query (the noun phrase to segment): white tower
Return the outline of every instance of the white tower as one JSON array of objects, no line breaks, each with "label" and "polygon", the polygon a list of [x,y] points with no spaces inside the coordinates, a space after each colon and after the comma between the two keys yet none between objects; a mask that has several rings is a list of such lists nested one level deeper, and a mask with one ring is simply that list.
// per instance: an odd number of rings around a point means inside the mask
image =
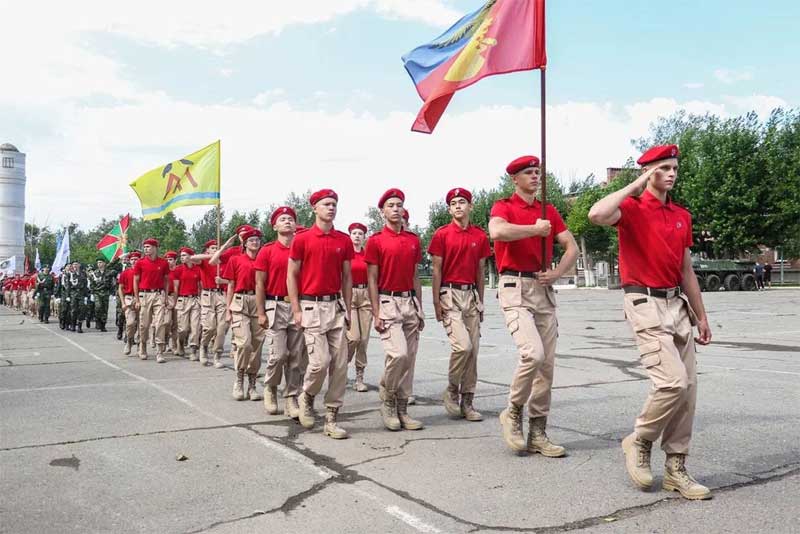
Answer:
[{"label": "white tower", "polygon": [[25,154],[20,152],[14,145],[8,143],[0,144],[0,261],[16,255],[16,270],[21,273],[24,268],[24,235],[25,213],[25,187],[26,183],[25,166]]}]

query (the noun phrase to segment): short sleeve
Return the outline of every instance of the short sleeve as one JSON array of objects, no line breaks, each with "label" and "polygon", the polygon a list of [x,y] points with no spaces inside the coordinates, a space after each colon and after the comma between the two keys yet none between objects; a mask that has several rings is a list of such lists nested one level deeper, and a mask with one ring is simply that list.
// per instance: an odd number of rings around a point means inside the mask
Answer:
[{"label": "short sleeve", "polygon": [[626,197],[622,202],[619,207],[620,213],[620,218],[614,226],[621,227],[626,226],[628,219],[630,219],[631,213],[637,206],[636,200],[632,197]]},{"label": "short sleeve", "polygon": [[302,261],[304,257],[305,253],[305,234],[298,234],[292,242],[289,255],[290,259],[298,261]]},{"label": "short sleeve", "polygon": [[172,271],[170,271],[169,276],[169,282],[173,282],[180,279],[180,274],[183,268],[185,268],[181,265],[177,267]]},{"label": "short sleeve", "polygon": [[435,256],[442,257],[444,256],[444,252],[443,233],[441,228],[434,233],[428,248],[428,253]]},{"label": "short sleeve", "polygon": [[379,242],[377,236],[374,236],[367,241],[365,252],[365,262],[369,264],[378,265],[380,262],[381,254]]},{"label": "short sleeve", "polygon": [[134,265],[133,270],[134,275],[138,275],[141,276],[142,272],[141,264],[138,260]]},{"label": "short sleeve", "polygon": [[687,213],[687,217],[686,218],[687,222],[687,226],[686,239],[685,248],[689,248],[693,246],[693,229],[691,215]]},{"label": "short sleeve", "polygon": [[268,270],[269,260],[269,252],[270,248],[267,246],[263,246],[259,251],[254,264],[254,270],[266,272]]},{"label": "short sleeve", "polygon": [[557,209],[553,206],[549,204],[549,218],[553,232],[554,237],[555,236],[567,230],[567,228],[560,214]]},{"label": "short sleeve", "polygon": [[229,281],[235,281],[236,266],[236,262],[237,264],[236,258],[232,258],[231,260],[227,262],[224,272],[221,275],[222,278]]},{"label": "short sleeve", "polygon": [[483,230],[480,230],[481,241],[480,248],[480,258],[483,259],[490,257],[492,254],[489,244],[488,236],[486,234]]},{"label": "short sleeve", "polygon": [[415,235],[417,255],[416,254],[415,263],[419,265],[422,261],[422,250],[421,241],[418,236]]},{"label": "short sleeve", "polygon": [[343,234],[342,239],[344,250],[345,252],[343,260],[347,261],[352,261],[355,255],[354,248],[351,241],[349,237]]},{"label": "short sleeve", "polygon": [[508,208],[507,203],[498,201],[493,204],[490,214],[490,218],[493,217],[499,217],[507,221],[508,221]]}]

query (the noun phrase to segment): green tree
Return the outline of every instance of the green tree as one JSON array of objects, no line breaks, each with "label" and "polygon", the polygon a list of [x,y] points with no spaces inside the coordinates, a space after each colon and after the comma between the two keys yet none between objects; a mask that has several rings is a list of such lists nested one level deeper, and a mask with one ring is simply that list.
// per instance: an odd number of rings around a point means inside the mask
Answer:
[{"label": "green tree", "polygon": [[[213,207],[206,212],[203,217],[194,223],[191,229],[189,242],[191,247],[199,254],[203,251],[203,245],[208,241],[212,239],[217,239],[217,208]],[[225,215],[224,209],[220,209],[220,228],[224,227]],[[224,239],[221,234],[220,238]]]}]

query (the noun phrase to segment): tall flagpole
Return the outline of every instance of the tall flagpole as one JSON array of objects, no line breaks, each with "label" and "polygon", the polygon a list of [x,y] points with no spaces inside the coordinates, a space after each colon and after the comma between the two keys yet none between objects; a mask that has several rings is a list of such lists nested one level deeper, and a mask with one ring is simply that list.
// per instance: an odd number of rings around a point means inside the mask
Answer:
[{"label": "tall flagpole", "polygon": [[[218,175],[218,190],[219,196],[216,209],[216,237],[218,249],[221,247],[221,141],[219,142],[218,165],[217,173]],[[215,276],[220,277],[220,265],[218,262]]]},{"label": "tall flagpole", "polygon": [[[547,190],[546,153],[546,70],[543,65],[540,70],[540,92],[541,100],[540,104],[541,126],[541,205],[542,213],[541,218],[546,220],[547,212],[546,208]],[[547,237],[543,237],[541,248],[542,251],[541,272],[546,272],[548,267],[547,250]]]}]

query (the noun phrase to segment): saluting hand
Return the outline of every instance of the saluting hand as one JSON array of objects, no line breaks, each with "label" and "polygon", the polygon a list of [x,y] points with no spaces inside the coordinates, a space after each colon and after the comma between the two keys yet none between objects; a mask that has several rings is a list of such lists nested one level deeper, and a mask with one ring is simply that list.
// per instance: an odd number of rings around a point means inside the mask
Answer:
[{"label": "saluting hand", "polygon": [[702,345],[706,345],[710,344],[712,338],[712,334],[707,319],[698,320],[697,328],[699,336],[695,338],[696,343]]}]

